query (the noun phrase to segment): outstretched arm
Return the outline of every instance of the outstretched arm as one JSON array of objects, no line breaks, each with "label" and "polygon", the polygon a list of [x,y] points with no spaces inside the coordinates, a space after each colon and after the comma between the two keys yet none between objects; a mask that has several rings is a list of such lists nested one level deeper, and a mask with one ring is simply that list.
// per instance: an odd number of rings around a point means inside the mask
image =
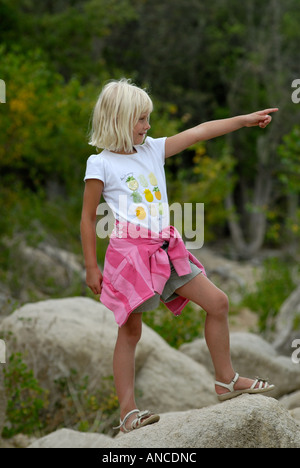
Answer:
[{"label": "outstretched arm", "polygon": [[250,114],[227,119],[207,122],[173,136],[167,139],[165,148],[166,158],[175,155],[200,141],[206,141],[235,131],[245,127],[251,127],[258,126],[261,128],[266,128],[272,120],[272,118],[269,114],[279,111],[278,108],[272,108]]}]

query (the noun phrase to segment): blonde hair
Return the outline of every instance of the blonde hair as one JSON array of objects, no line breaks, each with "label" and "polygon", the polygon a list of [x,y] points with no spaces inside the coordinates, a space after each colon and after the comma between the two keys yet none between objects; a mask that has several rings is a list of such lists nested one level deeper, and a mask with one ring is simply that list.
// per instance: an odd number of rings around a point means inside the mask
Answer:
[{"label": "blonde hair", "polygon": [[153,109],[153,103],[146,91],[131,83],[131,80],[123,79],[119,81],[113,81],[108,83],[103,89],[94,108],[92,123],[92,128],[90,138],[90,144],[100,149],[105,149],[116,152],[120,151],[131,152],[133,148],[133,129],[137,123],[142,114],[150,114]]}]

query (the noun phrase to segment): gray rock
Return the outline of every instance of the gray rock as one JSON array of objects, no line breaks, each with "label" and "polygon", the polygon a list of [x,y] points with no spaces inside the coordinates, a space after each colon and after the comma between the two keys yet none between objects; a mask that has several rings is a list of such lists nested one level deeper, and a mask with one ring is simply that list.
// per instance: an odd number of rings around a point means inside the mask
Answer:
[{"label": "gray rock", "polygon": [[113,439],[101,435],[89,434],[80,434],[73,431],[62,430],[36,441],[30,448],[78,447],[119,449],[124,448],[222,448],[300,448],[300,426],[294,418],[274,399],[261,396],[253,396],[245,395],[236,399],[212,407],[184,412],[162,414],[159,423],[140,429]]},{"label": "gray rock", "polygon": [[298,424],[300,424],[300,408],[294,408],[296,409],[290,410],[290,412],[291,416],[295,419],[297,420]]},{"label": "gray rock", "polygon": [[85,433],[79,432],[69,429],[64,428],[56,431],[44,437],[37,440],[31,444],[28,448],[90,448],[100,446],[106,447],[105,446],[110,444],[112,440],[110,437],[101,434],[91,433]]},{"label": "gray rock", "polygon": [[293,409],[300,408],[300,390],[299,390],[283,397],[279,400],[282,406],[287,409],[291,410]]},{"label": "gray rock", "polygon": [[291,347],[294,339],[300,338],[300,333],[294,329],[294,323],[300,319],[300,285],[286,300],[283,304],[278,315],[276,319],[276,328],[275,332],[273,345],[276,350],[281,353],[286,355],[290,355],[291,351]]}]

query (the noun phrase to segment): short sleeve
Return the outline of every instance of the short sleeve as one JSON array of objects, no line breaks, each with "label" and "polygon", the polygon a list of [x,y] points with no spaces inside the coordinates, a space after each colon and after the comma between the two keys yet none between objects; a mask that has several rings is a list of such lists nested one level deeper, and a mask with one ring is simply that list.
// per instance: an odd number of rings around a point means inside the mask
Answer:
[{"label": "short sleeve", "polygon": [[87,159],[86,171],[85,175],[84,180],[85,181],[89,179],[96,179],[101,180],[104,184],[105,186],[105,166],[103,158],[99,155],[92,155]]},{"label": "short sleeve", "polygon": [[147,138],[144,145],[150,149],[155,155],[159,161],[160,163],[165,164],[165,145],[167,137],[160,138],[154,139],[150,137],[147,137]]}]

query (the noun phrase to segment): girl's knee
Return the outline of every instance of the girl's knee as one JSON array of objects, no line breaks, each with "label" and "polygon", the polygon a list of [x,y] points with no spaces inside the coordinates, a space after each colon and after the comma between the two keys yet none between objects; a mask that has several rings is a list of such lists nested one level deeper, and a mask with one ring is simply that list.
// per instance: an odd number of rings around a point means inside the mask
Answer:
[{"label": "girl's knee", "polygon": [[213,315],[219,318],[223,319],[224,317],[227,318],[229,313],[229,300],[227,295],[222,291],[220,291],[216,297],[215,300],[213,311],[212,310]]},{"label": "girl's knee", "polygon": [[141,338],[142,332],[142,324],[141,319],[140,321],[137,316],[132,319],[128,321],[123,327],[119,329],[119,335],[122,335],[122,338],[126,340],[129,344],[133,345],[137,345]]},{"label": "girl's knee", "polygon": [[224,315],[227,317],[229,313],[229,299],[227,295],[223,292],[220,293],[219,301],[219,305],[218,310],[219,308],[219,312],[222,316]]},{"label": "girl's knee", "polygon": [[127,334],[127,340],[133,345],[137,345],[141,338],[141,330],[138,326],[136,329],[131,330],[129,334]]}]

